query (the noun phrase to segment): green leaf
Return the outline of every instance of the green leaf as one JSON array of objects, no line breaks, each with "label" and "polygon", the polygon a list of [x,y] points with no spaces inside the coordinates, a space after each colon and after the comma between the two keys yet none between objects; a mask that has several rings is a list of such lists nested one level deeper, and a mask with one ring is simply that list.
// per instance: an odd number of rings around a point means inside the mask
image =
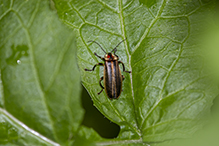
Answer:
[{"label": "green leaf", "polygon": [[6,110],[0,109],[0,141],[1,145],[58,145],[58,144],[50,140],[32,129],[31,129],[19,121],[15,118],[9,113]]},{"label": "green leaf", "polygon": [[76,46],[74,33],[62,23],[60,21],[54,9],[54,4],[44,0],[31,1],[13,0],[10,1],[0,0],[0,7],[0,78],[0,143],[7,145],[15,144],[16,145],[40,145],[71,144],[73,141],[83,117],[83,111],[80,102],[80,77],[76,62]]},{"label": "green leaf", "polygon": [[[121,130],[118,137],[112,140],[107,140],[106,145],[115,144],[121,144],[151,142],[159,142],[170,139],[185,137],[195,132],[201,126],[196,122],[201,119],[203,115],[209,112],[214,98],[216,94],[215,86],[210,83],[203,71],[201,58],[197,52],[199,51],[197,42],[200,32],[203,28],[202,22],[214,9],[215,1],[189,0],[159,0],[155,1],[121,0],[116,1],[106,0],[70,0],[66,1],[58,0],[54,0],[57,11],[62,21],[73,29],[78,36],[77,41],[78,50],[77,54],[79,67],[82,75],[82,82],[92,98],[94,104],[99,111],[112,121],[120,126]],[[123,84],[123,91],[118,100],[110,100],[104,92],[98,96],[97,94],[101,89],[99,85],[99,80],[103,73],[103,67],[96,68],[94,72],[84,72],[85,68],[91,69],[95,63],[103,62],[92,53],[96,52],[99,56],[104,56],[104,53],[99,46],[93,43],[88,43],[89,40],[95,40],[108,52],[112,50],[119,42],[127,37],[127,40],[118,47],[117,55],[124,63],[127,70],[131,70],[132,74],[123,73],[125,77]]]},{"label": "green leaf", "polygon": [[202,48],[203,48],[203,53],[205,57],[207,64],[206,62],[206,67],[210,73],[211,72],[213,74],[213,78],[218,82],[219,82],[219,47],[219,21],[218,14],[219,16],[218,10],[217,12],[213,18],[208,21],[209,23],[208,27],[207,25],[208,30],[206,35],[204,36]]}]

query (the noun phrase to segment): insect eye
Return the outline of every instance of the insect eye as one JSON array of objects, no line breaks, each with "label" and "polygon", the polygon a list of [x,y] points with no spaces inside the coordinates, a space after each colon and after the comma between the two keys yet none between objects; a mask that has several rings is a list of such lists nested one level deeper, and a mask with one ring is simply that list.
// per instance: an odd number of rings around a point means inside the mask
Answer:
[{"label": "insect eye", "polygon": [[107,55],[107,58],[110,58],[110,55]]}]

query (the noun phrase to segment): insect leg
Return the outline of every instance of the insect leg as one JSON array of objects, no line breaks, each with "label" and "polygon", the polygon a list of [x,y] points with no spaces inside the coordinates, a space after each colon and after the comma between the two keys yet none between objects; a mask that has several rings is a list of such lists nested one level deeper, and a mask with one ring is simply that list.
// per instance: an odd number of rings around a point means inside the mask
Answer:
[{"label": "insect leg", "polygon": [[125,68],[124,63],[122,61],[118,61],[118,63],[121,63],[123,67],[123,71],[129,73],[131,73],[131,71],[126,71]]},{"label": "insect leg", "polygon": [[98,94],[98,95],[102,92],[104,88],[101,83],[101,82],[103,79],[103,77],[101,77],[99,81],[99,85],[100,85],[102,89]]},{"label": "insect leg", "polygon": [[125,76],[123,74],[122,77],[123,81],[125,78]]},{"label": "insect leg", "polygon": [[105,61],[105,59],[104,58],[100,56],[95,53],[94,54],[94,55],[101,59]]},{"label": "insect leg", "polygon": [[101,63],[96,63],[98,64],[94,65],[95,66],[91,69],[85,69],[85,71],[94,71],[95,67],[98,65],[104,66],[103,65],[105,64]]}]

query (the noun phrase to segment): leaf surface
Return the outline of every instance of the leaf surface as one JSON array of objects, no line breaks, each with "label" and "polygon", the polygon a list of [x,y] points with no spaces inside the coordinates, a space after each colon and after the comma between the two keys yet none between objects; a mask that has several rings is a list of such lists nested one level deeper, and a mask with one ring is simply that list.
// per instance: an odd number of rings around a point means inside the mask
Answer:
[{"label": "leaf surface", "polygon": [[20,0],[16,1],[9,1],[1,0],[0,17],[0,71],[1,76],[0,83],[0,127],[1,131],[0,142],[2,144],[30,145],[35,144],[43,145],[66,144],[71,144],[82,119],[83,113],[80,103],[80,77],[76,63],[76,49],[75,36],[73,32],[63,24],[59,20],[53,5],[47,1],[40,0],[34,1],[24,1]]},{"label": "leaf surface", "polygon": [[[155,1],[121,0],[116,1],[104,0],[72,0],[66,1],[54,0],[57,11],[63,22],[72,28],[78,36],[77,41],[77,45],[79,49],[77,53],[79,66],[81,71],[83,84],[86,88],[92,98],[94,105],[109,119],[120,126],[121,130],[119,136],[113,140],[111,144],[120,143],[120,144],[152,142],[158,142],[170,139],[185,137],[198,129],[200,125],[197,122],[204,114],[209,112],[211,105],[216,93],[203,72],[202,63],[200,57],[197,53],[197,40],[199,33],[202,28],[201,22],[209,13],[214,11],[214,1],[188,0],[159,0]],[[98,42],[109,53],[119,42],[127,37],[127,40],[118,47],[117,55],[124,64],[127,70],[131,70],[132,74],[123,73],[125,77],[123,84],[123,91],[118,100],[112,100],[108,99],[106,93],[97,94],[101,89],[98,82],[103,75],[103,68],[96,68],[94,72],[84,72],[85,68],[92,69],[93,65],[102,61],[93,54],[94,52],[103,57],[104,53],[96,43],[88,43],[89,39]]]}]

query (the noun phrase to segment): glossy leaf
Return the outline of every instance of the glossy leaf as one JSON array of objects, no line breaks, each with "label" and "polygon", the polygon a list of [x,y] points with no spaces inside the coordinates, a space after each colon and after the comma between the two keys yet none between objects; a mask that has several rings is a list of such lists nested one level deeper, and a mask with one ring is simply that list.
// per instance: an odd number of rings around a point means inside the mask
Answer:
[{"label": "glossy leaf", "polygon": [[[94,104],[99,110],[103,114],[112,121],[120,126],[121,130],[119,136],[113,140],[107,140],[106,145],[115,144],[145,143],[152,142],[154,143],[166,140],[185,137],[199,129],[201,124],[197,123],[203,115],[209,112],[213,100],[216,94],[215,87],[211,85],[203,71],[201,59],[198,53],[198,37],[203,27],[202,22],[214,9],[215,1],[187,0],[159,0],[155,1],[121,0],[116,1],[106,0],[72,0],[66,1],[58,0],[54,0],[57,11],[62,21],[73,29],[78,36],[77,41],[78,50],[77,55],[83,83],[92,98]],[[118,100],[110,100],[104,92],[98,96],[97,94],[101,89],[99,85],[99,80],[103,73],[103,67],[96,68],[94,72],[84,72],[85,68],[91,69],[97,62],[103,62],[92,53],[96,52],[99,56],[104,56],[104,53],[97,44],[87,42],[90,40],[95,40],[108,52],[112,50],[119,42],[127,37],[127,40],[118,47],[117,54],[124,63],[127,70],[131,70],[132,74],[123,73],[126,78],[123,83],[123,91]]]},{"label": "glossy leaf", "polygon": [[80,104],[80,77],[76,63],[76,49],[74,33],[62,23],[60,21],[55,11],[53,3],[43,0],[32,1],[12,0],[11,1],[1,0],[0,5],[0,69],[1,73],[0,86],[0,143],[7,145],[15,144],[16,145],[38,145],[71,144],[73,141],[83,116],[83,111]]}]

